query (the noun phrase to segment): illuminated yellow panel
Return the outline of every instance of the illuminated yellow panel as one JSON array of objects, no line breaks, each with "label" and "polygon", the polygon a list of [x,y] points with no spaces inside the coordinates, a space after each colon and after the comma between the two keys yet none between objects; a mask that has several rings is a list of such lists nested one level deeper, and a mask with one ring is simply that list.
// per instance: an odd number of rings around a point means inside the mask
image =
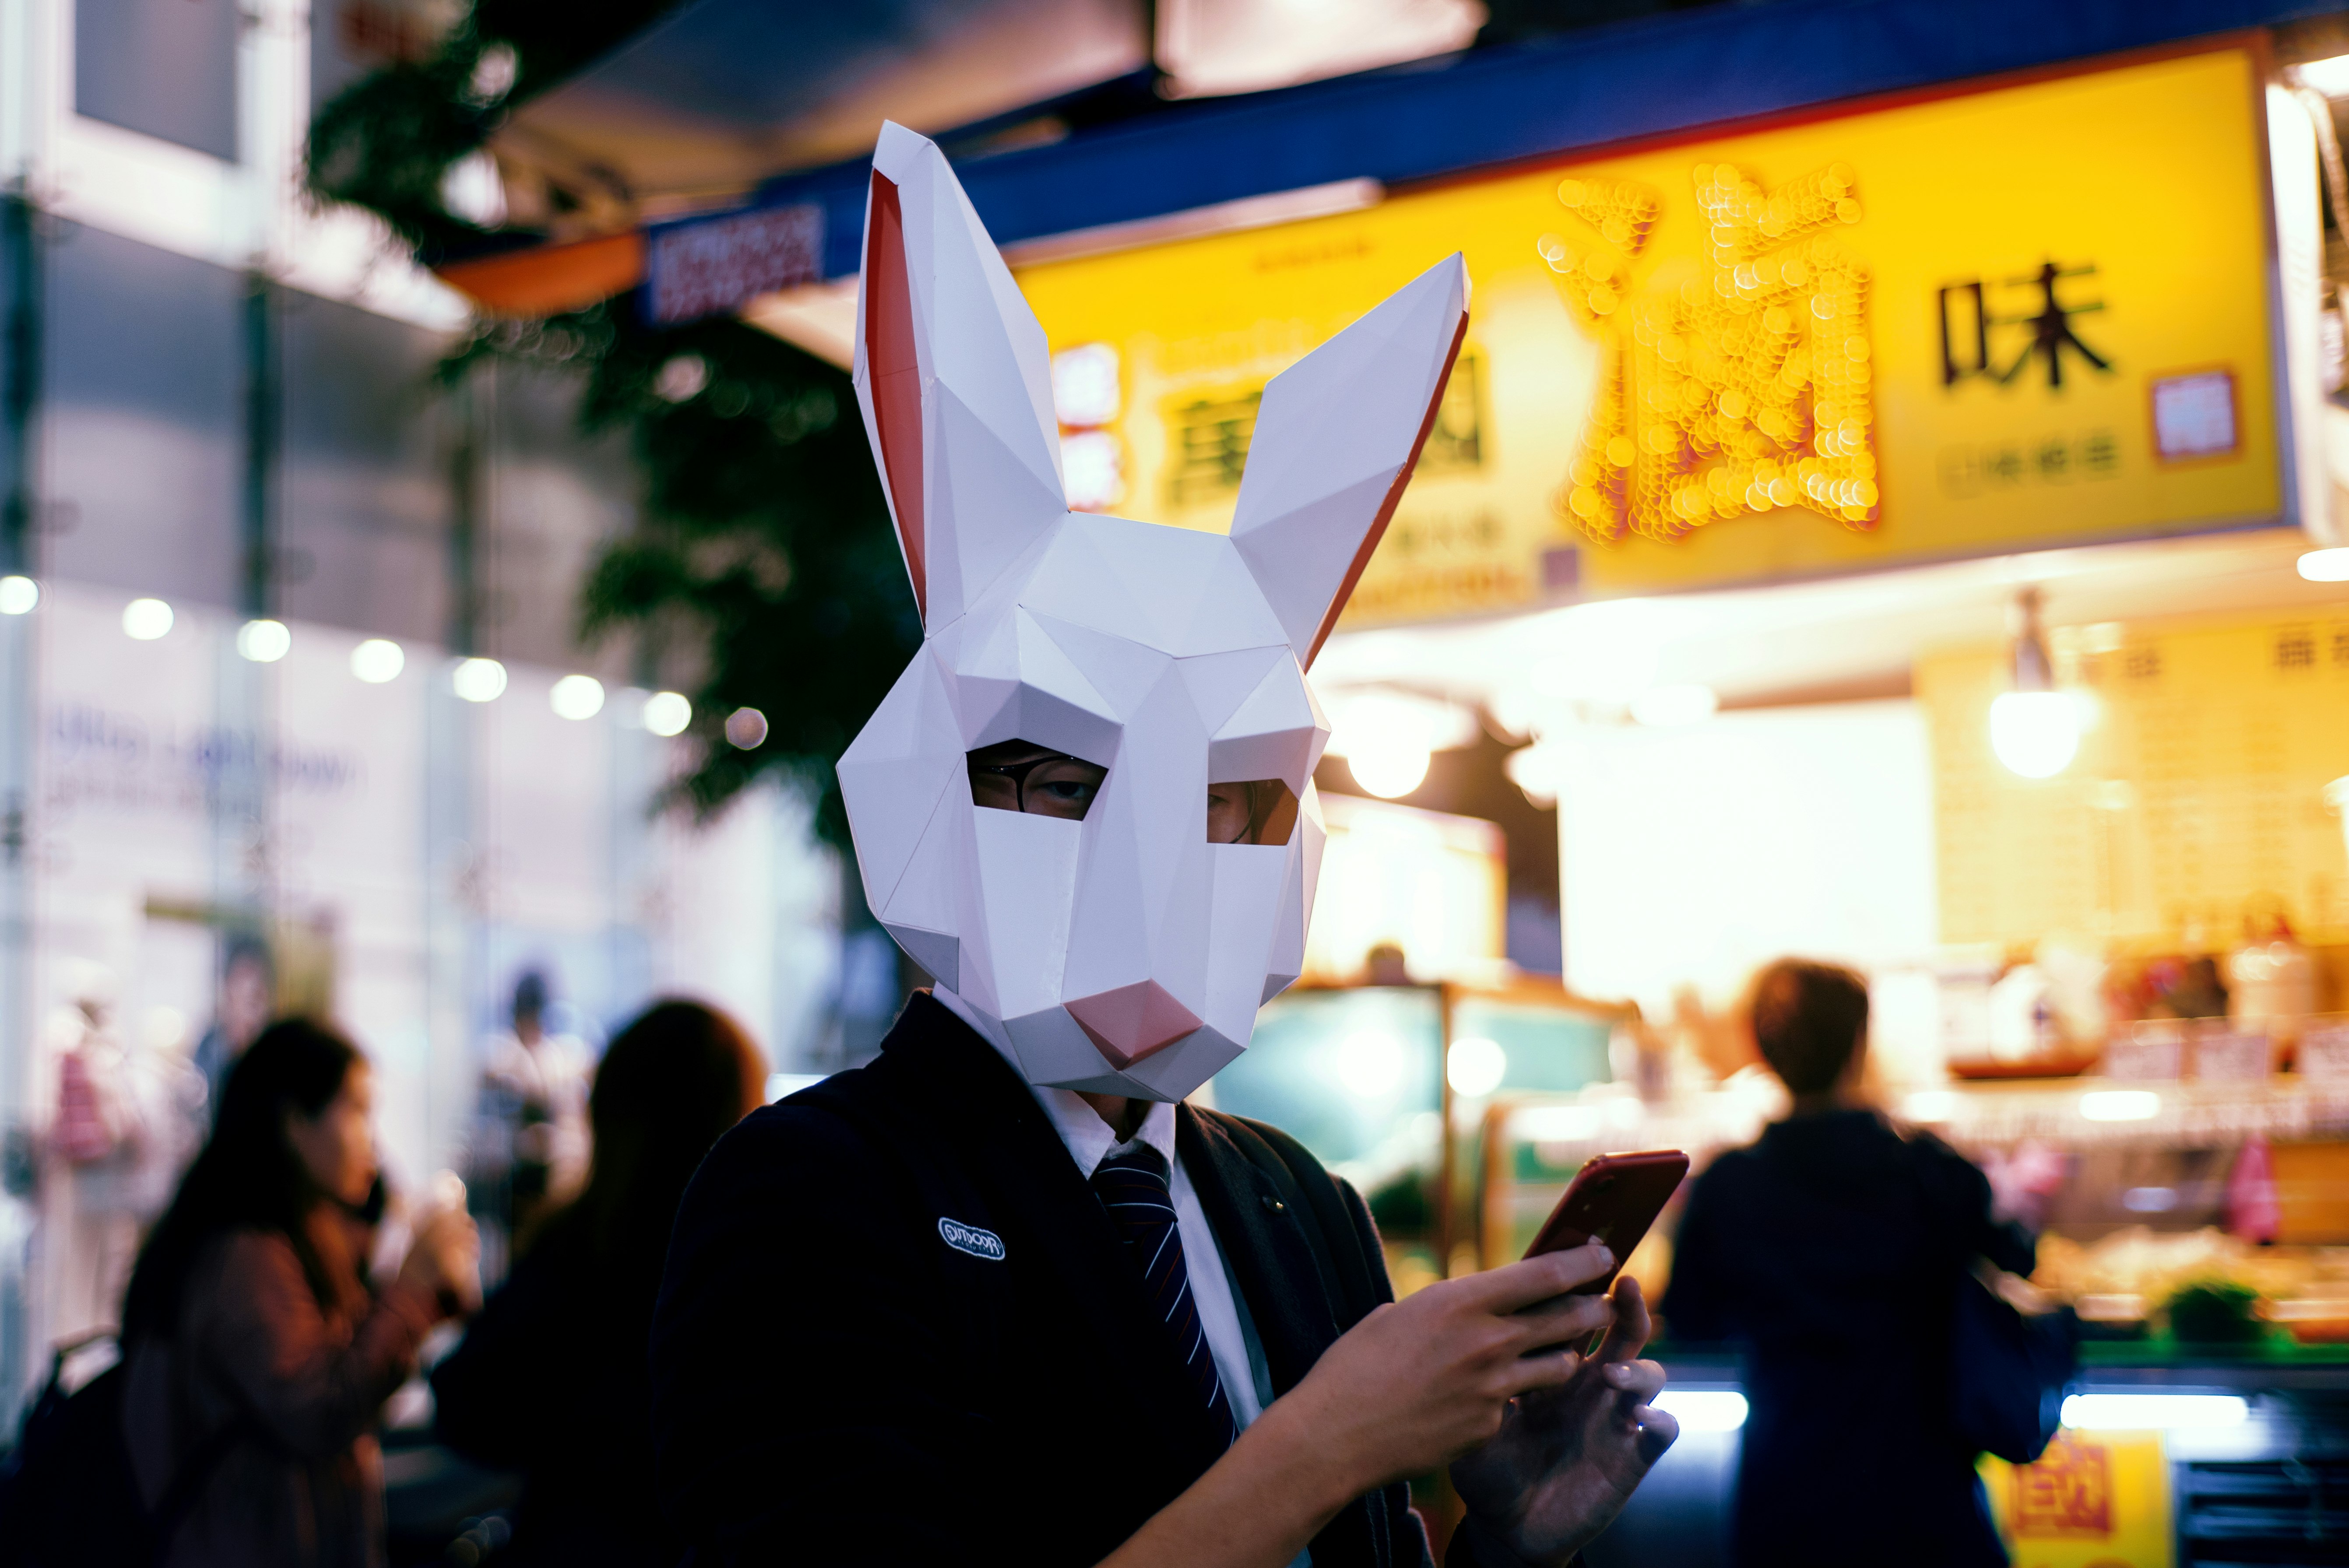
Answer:
[{"label": "illuminated yellow panel", "polygon": [[2174,1562],[2168,1467],[2160,1432],[2104,1432],[2067,1429],[2060,1433],[2037,1462],[2022,1468],[1985,1455],[1979,1463],[1997,1524],[2019,1568],[2169,1568]]},{"label": "illuminated yellow panel", "polygon": [[2278,516],[2282,507],[2267,309],[2268,240],[2257,76],[2246,52],[2226,49],[1412,191],[1361,212],[1021,269],[1055,350],[1099,341],[1119,350],[1123,493],[1105,510],[1186,527],[1226,528],[1263,383],[1396,288],[1455,249],[1466,255],[1475,290],[1467,345],[1430,450],[1357,594],[1348,624],[1515,608],[1555,592],[1609,593],[1806,574],[2066,542],[2185,531]]},{"label": "illuminated yellow panel", "polygon": [[1948,651],[1918,661],[1915,687],[1932,738],[1941,940],[2026,946],[2053,933],[2125,946],[2231,945],[2249,919],[2284,915],[2305,940],[2349,942],[2349,861],[2341,820],[2325,800],[2328,783],[2349,774],[2349,612],[2052,628],[2049,640],[2060,683],[2078,695],[2089,720],[2074,762],[2054,779],[2027,780],[2002,768],[1990,751],[1987,717],[1992,698],[2012,686],[2011,656],[2001,645]]}]

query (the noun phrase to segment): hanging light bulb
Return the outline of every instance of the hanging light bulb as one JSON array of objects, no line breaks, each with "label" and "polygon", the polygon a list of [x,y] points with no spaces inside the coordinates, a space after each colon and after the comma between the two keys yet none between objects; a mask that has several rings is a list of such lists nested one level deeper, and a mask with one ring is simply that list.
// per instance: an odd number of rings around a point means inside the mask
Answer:
[{"label": "hanging light bulb", "polygon": [[2054,674],[2040,625],[2040,593],[2036,588],[2025,588],[2017,594],[2018,628],[2013,649],[2013,689],[1993,698],[1989,717],[1991,747],[2002,765],[2023,778],[2046,779],[2063,771],[2076,755],[2080,736],[2080,713],[2072,696],[2054,688]]}]

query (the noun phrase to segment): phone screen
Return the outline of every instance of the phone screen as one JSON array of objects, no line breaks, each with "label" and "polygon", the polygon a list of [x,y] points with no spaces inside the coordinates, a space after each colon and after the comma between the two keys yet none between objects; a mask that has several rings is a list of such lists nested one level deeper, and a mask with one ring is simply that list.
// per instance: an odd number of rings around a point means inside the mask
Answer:
[{"label": "phone screen", "polygon": [[1603,1277],[1577,1287],[1573,1294],[1603,1294],[1672,1197],[1689,1168],[1688,1156],[1679,1150],[1599,1155],[1588,1162],[1575,1178],[1525,1255],[1528,1258],[1550,1252],[1571,1249],[1595,1240],[1608,1246],[1616,1259],[1616,1267]]}]

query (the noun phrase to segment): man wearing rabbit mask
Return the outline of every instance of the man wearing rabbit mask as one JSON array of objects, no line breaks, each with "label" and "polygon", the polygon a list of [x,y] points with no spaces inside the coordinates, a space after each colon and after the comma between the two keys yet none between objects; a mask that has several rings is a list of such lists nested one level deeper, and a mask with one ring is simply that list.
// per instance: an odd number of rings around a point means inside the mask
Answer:
[{"label": "man wearing rabbit mask", "polygon": [[1361,1199],[1278,1130],[1182,1102],[1247,1043],[1256,1008],[1299,969],[1323,834],[1309,775],[1329,733],[1304,676],[1407,481],[1465,326],[1466,278],[1456,256],[1431,270],[1268,387],[1229,537],[1069,512],[1061,495],[1043,336],[941,155],[923,138],[886,126],[875,155],[859,319],[856,386],[925,624],[925,645],[839,765],[866,891],[880,921],[939,984],[911,1000],[875,1061],[751,1116],[712,1152],[679,1212],[653,1345],[656,1439],[664,1501],[697,1565],[773,1561],[936,1561],[988,1552],[1050,1564],[1413,1564],[1430,1557],[1404,1480],[1448,1465],[1468,1511],[1451,1563],[1562,1563],[1601,1530],[1673,1438],[1638,1285],[1575,1296],[1613,1264],[1596,1245],[1430,1286],[1397,1305]]}]

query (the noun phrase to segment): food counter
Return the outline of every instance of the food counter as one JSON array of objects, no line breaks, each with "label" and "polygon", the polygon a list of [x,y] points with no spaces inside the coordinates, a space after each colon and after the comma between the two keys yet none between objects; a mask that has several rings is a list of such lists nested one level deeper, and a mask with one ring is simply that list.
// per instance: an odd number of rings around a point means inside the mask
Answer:
[{"label": "food counter", "polygon": [[[2033,1284],[2081,1310],[2089,1334],[2065,1432],[2034,1467],[1983,1461],[1990,1495],[2023,1568],[2155,1568],[2158,1565],[2349,1562],[2349,1083],[2285,1076],[2242,1083],[2147,1082],[2075,1078],[1961,1085],[1890,1097],[1910,1119],[1926,1122],[1989,1169],[2002,1192],[2034,1194],[2048,1221]],[[1701,1164],[1718,1150],[1745,1141],[1783,1108],[1782,1092],[1762,1074],[1744,1074],[1721,1086],[1644,1100],[1628,1085],[1596,1083],[1571,1096],[1497,1096],[1481,1109],[1484,1183],[1475,1217],[1480,1256],[1489,1264],[1517,1255],[1584,1159],[1612,1148],[1683,1146]],[[1743,1416],[1740,1368],[1726,1352],[1666,1342],[1659,1349],[1671,1369],[1687,1434],[1590,1562],[1719,1562]],[[1670,1277],[1673,1212],[1628,1264],[1654,1291]]]},{"label": "food counter", "polygon": [[[1983,1479],[2018,1568],[2172,1568],[2259,1563],[2338,1563],[2349,1560],[2349,1358],[2339,1347],[2238,1355],[2162,1346],[2090,1345],[2075,1394],[2087,1407],[2035,1466],[2018,1468],[1985,1458]],[[1671,1563],[1677,1568],[1707,1568],[1721,1562],[1740,1442],[1739,1376],[1733,1358],[1665,1344],[1659,1347],[1677,1395],[1706,1401],[1682,1412],[1683,1438],[1642,1485],[1622,1519],[1585,1554],[1592,1568]],[[1853,1391],[1854,1405],[1864,1419],[1865,1391]]]},{"label": "food counter", "polygon": [[[1884,1091],[1894,1115],[1933,1129],[1986,1168],[2002,1197],[2034,1207],[2045,1222],[2033,1286],[2080,1311],[2089,1336],[2066,1430],[2037,1466],[1983,1461],[1987,1487],[2022,1568],[2182,1568],[2190,1563],[2349,1563],[2349,1080],[2323,1053],[2302,1051],[2309,1072],[2215,1079],[2015,1078]],[[1755,1068],[1717,1083],[1671,1062],[1632,1010],[1588,1003],[1547,982],[1445,985],[1303,988],[1268,1006],[1250,1051],[1215,1080],[1216,1104],[1289,1128],[1371,1200],[1399,1290],[1518,1257],[1581,1163],[1604,1150],[1680,1146],[1701,1167],[1785,1112],[1784,1090]],[[1685,1436],[1588,1559],[1592,1564],[1721,1562],[1744,1408],[1739,1364],[1725,1349],[1661,1343]],[[1677,1203],[1626,1265],[1658,1296],[1670,1277]],[[1439,1485],[1422,1503],[1440,1529],[1449,1511]]]},{"label": "food counter", "polygon": [[1572,997],[1556,980],[1520,976],[1486,985],[1446,983],[1298,986],[1266,1006],[1248,1050],[1221,1071],[1200,1096],[1219,1109],[1268,1121],[1288,1131],[1366,1195],[1386,1243],[1390,1272],[1402,1295],[1440,1277],[1479,1267],[1475,1217],[1483,1186],[1481,1126],[1484,1107],[1495,1097],[1566,1097],[1609,1080],[1630,1009]]}]

